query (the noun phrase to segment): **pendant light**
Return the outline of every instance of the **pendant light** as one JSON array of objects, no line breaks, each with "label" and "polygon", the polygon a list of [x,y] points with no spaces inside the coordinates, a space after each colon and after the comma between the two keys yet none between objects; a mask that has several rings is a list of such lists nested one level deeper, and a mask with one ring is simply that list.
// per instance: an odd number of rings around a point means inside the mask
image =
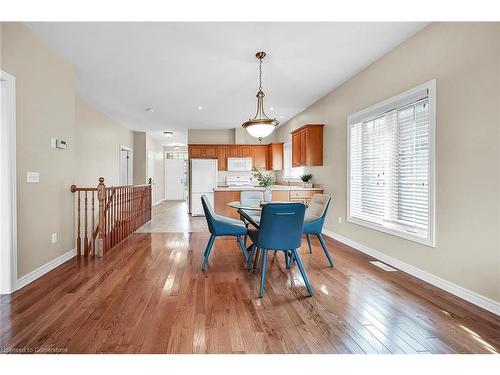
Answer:
[{"label": "pendant light", "polygon": [[262,59],[266,56],[266,52],[257,52],[256,57],[259,61],[259,90],[256,96],[257,98],[257,111],[255,117],[243,123],[242,127],[246,129],[250,135],[256,138],[261,142],[263,138],[269,136],[273,132],[275,128],[279,123],[276,119],[272,119],[267,116],[264,111],[264,103],[263,103],[265,94],[262,90]]}]

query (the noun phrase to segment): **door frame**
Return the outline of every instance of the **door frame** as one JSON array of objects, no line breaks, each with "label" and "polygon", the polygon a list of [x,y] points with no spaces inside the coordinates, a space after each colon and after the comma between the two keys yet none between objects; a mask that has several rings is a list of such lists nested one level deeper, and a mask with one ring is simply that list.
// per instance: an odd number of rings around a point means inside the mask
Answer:
[{"label": "door frame", "polygon": [[[6,134],[7,140],[7,146],[5,152],[1,156],[7,159],[6,167],[7,171],[7,176],[3,175],[0,182],[2,186],[0,199],[11,204],[6,207],[0,206],[1,212],[0,212],[2,223],[7,223],[7,225],[2,225],[0,229],[4,227],[6,236],[1,236],[0,255],[2,259],[10,259],[10,262],[0,264],[0,270],[2,275],[9,275],[0,280],[0,294],[9,294],[13,292],[17,289],[17,203],[16,190],[17,184],[16,161],[16,80],[14,76],[0,69],[0,80],[7,85],[6,91],[8,96],[7,117],[11,120],[6,124],[1,124],[0,132]],[[5,149],[1,146],[0,150]]]},{"label": "door frame", "polygon": [[119,147],[119,183],[121,184],[122,179],[121,152],[122,150],[129,151],[131,154],[131,161],[132,161],[130,165],[130,173],[132,177],[132,184],[130,185],[133,185],[133,149],[127,146],[120,144]]}]

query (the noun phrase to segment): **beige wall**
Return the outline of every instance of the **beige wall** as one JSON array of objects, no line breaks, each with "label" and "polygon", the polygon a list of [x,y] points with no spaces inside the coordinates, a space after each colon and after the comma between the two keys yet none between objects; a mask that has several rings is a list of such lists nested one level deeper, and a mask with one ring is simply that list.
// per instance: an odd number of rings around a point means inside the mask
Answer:
[{"label": "beige wall", "polygon": [[155,139],[148,135],[146,135],[146,145],[147,155],[151,154],[154,155],[154,196],[154,203],[157,203],[165,199],[165,155],[164,151],[163,146],[158,143]]},{"label": "beige wall", "polygon": [[[235,128],[231,129],[188,129],[188,144],[235,144]],[[241,144],[257,144],[259,143],[258,139],[251,136],[245,131],[243,134],[244,142]],[[276,136],[274,132],[271,135],[263,139],[263,143],[265,144],[273,142],[276,140]]]},{"label": "beige wall", "polygon": [[135,131],[133,134],[133,146],[134,150],[133,167],[133,181],[134,185],[141,185],[147,183],[147,174],[146,165],[147,161],[146,146],[146,132],[139,132]]},{"label": "beige wall", "polygon": [[[494,300],[500,301],[500,74],[500,27],[498,23],[436,23],[429,26],[292,119],[278,129],[278,138],[284,141],[290,140],[289,132],[305,123],[326,123],[324,138],[324,167],[305,168],[312,174],[315,182],[324,184],[327,193],[333,195],[333,203],[325,227],[329,230]],[[432,248],[353,224],[346,223],[346,119],[348,115],[432,79],[437,79],[436,224],[436,247]],[[344,219],[343,224],[337,224],[339,215]]]},{"label": "beige wall", "polygon": [[120,173],[119,169],[120,163],[120,145],[125,146],[133,149],[133,132],[123,127],[92,107],[82,99],[77,96],[76,101],[76,171],[78,171],[75,177],[76,184],[80,186],[93,186],[98,184],[98,178],[102,176],[105,180],[106,185],[120,185]]},{"label": "beige wall", "polygon": [[[21,23],[4,23],[0,24],[1,36],[1,53],[0,68],[16,77],[17,194],[18,238],[17,258],[18,262],[18,278],[22,277],[75,248],[73,195],[68,188],[73,184],[92,186],[97,184],[98,177],[103,176],[106,184],[117,184],[119,180],[119,145],[132,146],[132,132],[122,127],[86,103],[75,95],[75,77],[73,67],[44,44],[35,34]],[[51,137],[66,140],[69,146],[66,150],[51,148]],[[29,170],[40,173],[40,183],[26,183],[26,174]],[[51,233],[58,233],[58,241],[55,245],[51,243]]]},{"label": "beige wall", "polygon": [[[76,147],[75,140],[75,84],[73,67],[49,49],[28,29],[20,23],[5,23],[1,23],[2,50],[1,69],[16,77],[17,163],[17,183],[18,277],[21,277],[74,248],[73,227],[73,197],[68,188],[74,181]],[[69,146],[67,150],[50,148],[51,137],[67,140]],[[40,183],[26,183],[26,171],[40,172]],[[57,232],[59,238],[56,244],[51,244],[51,234]]]}]

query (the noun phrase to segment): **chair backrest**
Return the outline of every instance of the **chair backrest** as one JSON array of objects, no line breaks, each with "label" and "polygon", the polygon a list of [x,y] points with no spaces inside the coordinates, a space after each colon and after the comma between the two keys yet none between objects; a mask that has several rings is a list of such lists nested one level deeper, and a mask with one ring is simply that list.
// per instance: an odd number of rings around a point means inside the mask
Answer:
[{"label": "chair backrest", "polygon": [[306,218],[315,217],[324,221],[331,199],[330,195],[322,194],[314,194],[311,198],[308,207],[306,211]]},{"label": "chair backrest", "polygon": [[258,234],[256,244],[260,248],[278,250],[282,249],[284,250],[300,248],[301,244],[305,210],[305,205],[299,202],[287,203],[268,203],[263,206]]},{"label": "chair backrest", "polygon": [[264,195],[262,191],[258,191],[246,190],[245,191],[241,191],[240,196],[240,203],[242,206],[255,207],[259,207],[260,203],[264,200]]},{"label": "chair backrest", "polygon": [[217,215],[215,213],[208,199],[205,195],[201,195],[201,200],[207,223],[210,233],[215,234],[215,219]]}]

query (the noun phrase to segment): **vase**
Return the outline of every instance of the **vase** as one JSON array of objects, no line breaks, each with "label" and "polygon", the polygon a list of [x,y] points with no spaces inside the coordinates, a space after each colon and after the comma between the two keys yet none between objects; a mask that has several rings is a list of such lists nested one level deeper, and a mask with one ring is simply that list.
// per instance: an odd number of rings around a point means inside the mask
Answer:
[{"label": "vase", "polygon": [[269,187],[265,187],[264,194],[264,202],[271,202],[272,198],[272,192],[270,188]]}]

